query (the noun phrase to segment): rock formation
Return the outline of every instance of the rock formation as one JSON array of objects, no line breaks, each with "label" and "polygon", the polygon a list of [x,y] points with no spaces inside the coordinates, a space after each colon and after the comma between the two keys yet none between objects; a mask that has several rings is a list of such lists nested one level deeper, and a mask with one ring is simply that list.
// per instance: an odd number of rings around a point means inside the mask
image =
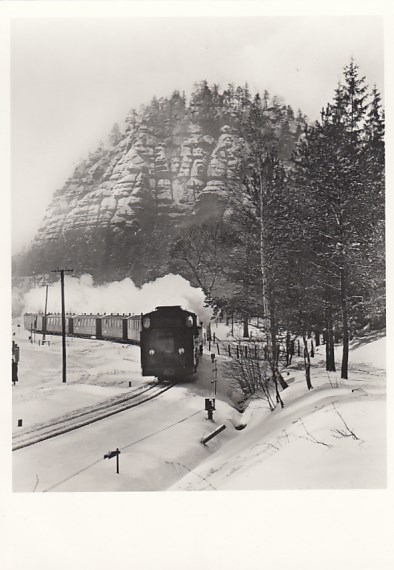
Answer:
[{"label": "rock formation", "polygon": [[[179,228],[193,221],[223,215],[229,200],[229,186],[236,179],[244,139],[240,133],[241,113],[237,111],[237,98],[234,92],[229,104],[223,91],[220,110],[212,102],[207,106],[204,102],[209,89],[204,81],[192,96],[189,107],[177,91],[169,99],[154,100],[139,113],[132,111],[126,119],[126,127],[123,133],[115,125],[109,145],[100,144],[97,150],[78,166],[62,188],[56,191],[28,254],[18,265],[18,272],[22,275],[50,272],[54,265],[64,264],[73,267],[76,273],[91,272],[98,281],[131,276],[138,284],[165,273],[167,265],[167,246]],[[301,128],[287,106],[283,107],[293,128],[292,138],[296,140]]]}]

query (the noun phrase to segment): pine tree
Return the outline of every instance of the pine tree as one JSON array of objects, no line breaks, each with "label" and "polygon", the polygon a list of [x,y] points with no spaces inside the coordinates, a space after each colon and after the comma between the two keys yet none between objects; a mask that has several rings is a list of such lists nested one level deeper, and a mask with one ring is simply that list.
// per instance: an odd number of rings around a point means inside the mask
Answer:
[{"label": "pine tree", "polygon": [[[299,146],[295,157],[297,186],[309,205],[305,211],[310,213],[306,216],[307,241],[311,251],[310,263],[320,267],[320,274],[326,285],[325,297],[327,310],[331,313],[330,306],[340,312],[343,349],[341,373],[342,378],[348,378],[348,366],[351,300],[358,295],[368,280],[368,274],[360,279],[364,256],[370,251],[373,227],[371,223],[380,207],[373,188],[382,174],[381,167],[379,176],[366,159],[371,151],[373,138],[371,132],[379,131],[376,114],[372,107],[368,118],[367,88],[363,77],[359,79],[357,66],[352,59],[344,71],[345,80],[336,90],[333,104],[327,106],[322,112],[320,123],[306,131],[304,140]],[[375,94],[375,108],[379,105]]]}]

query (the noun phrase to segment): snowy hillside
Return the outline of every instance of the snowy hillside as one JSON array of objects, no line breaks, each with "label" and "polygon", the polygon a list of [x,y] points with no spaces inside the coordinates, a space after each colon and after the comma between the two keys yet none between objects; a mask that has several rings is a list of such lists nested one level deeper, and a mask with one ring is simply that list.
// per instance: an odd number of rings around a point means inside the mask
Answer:
[{"label": "snowy hillside", "polygon": [[[308,392],[303,372],[296,361],[286,377],[290,387],[281,393],[285,406],[271,412],[261,398],[251,401],[242,415],[231,403],[232,388],[224,372],[224,355],[217,356],[218,374],[218,390],[213,421],[206,419],[205,398],[213,396],[212,366],[207,347],[194,382],[176,386],[154,399],[101,420],[13,452],[13,491],[95,491],[305,489],[381,488],[386,486],[385,341],[384,337],[355,344],[351,352],[350,380],[341,382],[339,374],[325,372],[323,346],[313,359],[312,378],[314,389]],[[152,379],[140,377],[139,347],[80,339],[68,339],[68,376],[66,385],[61,382],[61,343],[59,337],[50,337],[50,346],[30,342],[25,331],[18,327],[15,338],[21,349],[19,381],[13,388],[13,437],[15,442],[20,435],[46,422],[60,422],[104,406],[117,399],[131,398],[152,385]],[[104,455],[118,447],[120,472],[116,474],[115,459],[104,459]],[[227,427],[203,446],[201,440],[223,424]],[[223,338],[226,332],[223,325],[216,333]]]}]

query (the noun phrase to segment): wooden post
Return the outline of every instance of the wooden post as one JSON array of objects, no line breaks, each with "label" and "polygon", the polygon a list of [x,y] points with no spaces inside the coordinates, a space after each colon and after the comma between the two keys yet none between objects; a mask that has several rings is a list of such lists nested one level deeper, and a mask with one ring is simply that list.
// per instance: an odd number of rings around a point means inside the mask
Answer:
[{"label": "wooden post", "polygon": [[104,455],[104,459],[110,459],[116,456],[116,471],[118,475],[119,473],[119,456],[121,452],[117,447],[115,451],[110,451],[106,454]]},{"label": "wooden post", "polygon": [[201,440],[201,443],[205,445],[208,441],[220,433],[225,429],[226,429],[226,426],[224,424],[220,426],[217,429],[212,432],[207,436]]},{"label": "wooden post", "polygon": [[119,474],[119,456],[120,452],[118,448],[116,450],[116,464],[117,474]]},{"label": "wooden post", "polygon": [[61,281],[61,295],[62,317],[61,321],[62,323],[62,380],[64,384],[66,381],[66,337],[65,314],[65,305],[64,282],[64,273],[74,271],[71,269],[57,269],[52,272],[60,273]]},{"label": "wooden post", "polygon": [[44,332],[43,330],[42,342],[44,345],[46,337],[45,331],[46,327],[47,304],[48,298],[48,285],[46,285],[46,290],[45,305],[44,309],[43,326]]}]

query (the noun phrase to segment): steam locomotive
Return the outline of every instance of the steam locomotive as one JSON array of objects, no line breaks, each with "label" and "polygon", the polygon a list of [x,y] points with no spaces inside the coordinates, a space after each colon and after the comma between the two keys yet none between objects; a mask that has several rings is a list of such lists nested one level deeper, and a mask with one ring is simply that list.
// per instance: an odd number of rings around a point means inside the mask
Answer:
[{"label": "steam locomotive", "polygon": [[[184,310],[179,306],[162,306],[153,311],[144,315],[124,315],[119,314],[99,315],[65,315],[65,331],[67,336],[98,339],[141,345],[141,363],[143,376],[155,376],[161,381],[169,380],[173,381],[184,379],[196,372],[202,347],[201,328],[197,323],[197,318],[194,313]],[[24,326],[27,331],[38,333],[52,335],[62,334],[62,314],[36,314],[26,313],[24,317]]]},{"label": "steam locomotive", "polygon": [[177,380],[189,377],[196,372],[202,350],[201,328],[197,324],[196,314],[184,310],[178,306],[160,306],[155,311],[142,315],[141,346],[141,363],[143,376],[157,376],[159,381]]}]

